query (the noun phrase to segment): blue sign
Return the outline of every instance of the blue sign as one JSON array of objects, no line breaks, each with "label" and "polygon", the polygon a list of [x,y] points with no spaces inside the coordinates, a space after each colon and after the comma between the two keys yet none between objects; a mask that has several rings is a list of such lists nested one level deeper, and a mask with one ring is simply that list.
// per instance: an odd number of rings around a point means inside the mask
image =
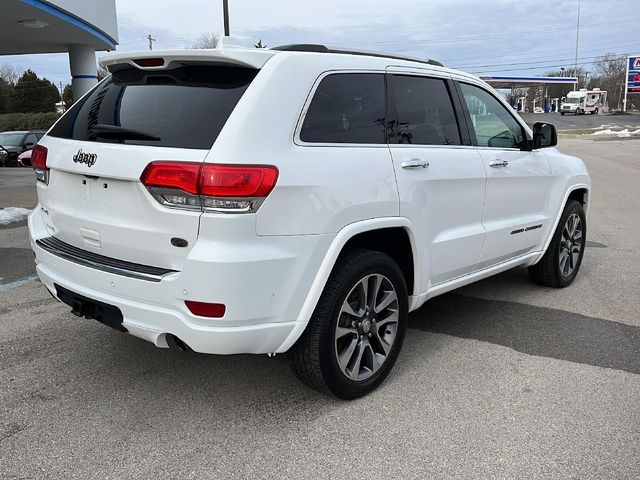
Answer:
[{"label": "blue sign", "polygon": [[640,57],[629,57],[628,62],[627,94],[640,94]]}]

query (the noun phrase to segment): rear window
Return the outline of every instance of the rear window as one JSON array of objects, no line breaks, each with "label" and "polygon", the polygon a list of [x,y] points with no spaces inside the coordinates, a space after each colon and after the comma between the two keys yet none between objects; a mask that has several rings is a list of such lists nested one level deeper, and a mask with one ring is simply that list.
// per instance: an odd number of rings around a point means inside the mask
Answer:
[{"label": "rear window", "polygon": [[129,69],[115,73],[72,107],[51,130],[49,136],[85,141],[199,149],[210,149],[225,123],[241,97],[257,73],[257,70],[234,67],[206,66],[186,66],[171,70],[153,72]]},{"label": "rear window", "polygon": [[394,75],[392,83],[397,117],[397,128],[390,135],[390,143],[404,143],[422,145],[457,145],[461,144],[455,113],[445,81],[441,79],[414,76]]},{"label": "rear window", "polygon": [[330,74],[320,82],[307,112],[300,133],[300,139],[305,142],[318,143],[385,144],[385,85],[384,74],[348,73],[347,74]]}]

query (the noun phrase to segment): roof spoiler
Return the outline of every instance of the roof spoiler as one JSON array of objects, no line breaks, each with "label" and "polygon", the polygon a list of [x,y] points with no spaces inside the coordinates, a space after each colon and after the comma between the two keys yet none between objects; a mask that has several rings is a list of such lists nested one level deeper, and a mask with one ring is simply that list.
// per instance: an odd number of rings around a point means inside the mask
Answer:
[{"label": "roof spoiler", "polygon": [[184,65],[203,64],[226,65],[256,69],[260,69],[276,52],[264,49],[250,49],[225,48],[221,49],[166,50],[106,55],[100,59],[100,65],[111,73],[132,67],[147,71],[155,71],[176,68]]}]

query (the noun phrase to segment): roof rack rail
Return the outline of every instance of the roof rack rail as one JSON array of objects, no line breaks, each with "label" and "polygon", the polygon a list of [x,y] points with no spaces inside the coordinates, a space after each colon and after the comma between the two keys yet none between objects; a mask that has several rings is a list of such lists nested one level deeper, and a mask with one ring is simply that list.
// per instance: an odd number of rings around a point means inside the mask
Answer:
[{"label": "roof rack rail", "polygon": [[436,60],[426,59],[421,59],[405,56],[401,56],[390,54],[375,53],[362,51],[331,49],[324,45],[320,44],[290,44],[271,48],[271,50],[305,52],[328,53],[367,56],[409,61],[438,66],[443,67],[444,65]]}]

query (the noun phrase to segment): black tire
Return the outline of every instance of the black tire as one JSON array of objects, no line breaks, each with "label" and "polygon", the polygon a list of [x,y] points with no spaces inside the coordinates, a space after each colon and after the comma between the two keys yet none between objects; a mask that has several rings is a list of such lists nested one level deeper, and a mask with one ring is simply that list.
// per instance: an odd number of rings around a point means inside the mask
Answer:
[{"label": "black tire", "polygon": [[[305,331],[288,353],[290,364],[297,377],[308,386],[319,391],[332,394],[343,399],[354,399],[367,394],[381,384],[393,367],[401,349],[406,329],[408,310],[408,295],[405,279],[398,265],[387,255],[376,251],[361,249],[352,249],[342,254],[336,263]],[[348,378],[338,363],[335,333],[342,307],[348,296],[360,281],[366,277],[375,274],[385,276],[397,293],[397,306],[398,318],[395,338],[387,355],[377,371],[365,380],[357,381]],[[367,350],[361,345],[363,337],[356,334],[354,341],[358,343],[358,348]],[[377,328],[383,325],[381,321]]]},{"label": "black tire", "polygon": [[595,107],[597,108],[593,111],[593,114],[597,115],[598,113],[599,115],[599,108]]},{"label": "black tire", "polygon": [[563,112],[561,112],[561,116],[564,116],[566,114]]},{"label": "black tire", "polygon": [[[574,200],[569,200],[566,205],[558,225],[546,253],[538,263],[532,266],[528,267],[528,272],[531,279],[539,285],[556,288],[564,288],[571,284],[577,275],[581,265],[584,254],[586,242],[587,226],[584,211],[582,204]],[[565,243],[562,238],[565,227],[569,218],[574,214],[578,215],[581,223],[581,236],[579,242],[580,249],[578,257],[573,266],[573,270],[568,275],[563,272],[560,265],[560,256],[565,246]]]}]

